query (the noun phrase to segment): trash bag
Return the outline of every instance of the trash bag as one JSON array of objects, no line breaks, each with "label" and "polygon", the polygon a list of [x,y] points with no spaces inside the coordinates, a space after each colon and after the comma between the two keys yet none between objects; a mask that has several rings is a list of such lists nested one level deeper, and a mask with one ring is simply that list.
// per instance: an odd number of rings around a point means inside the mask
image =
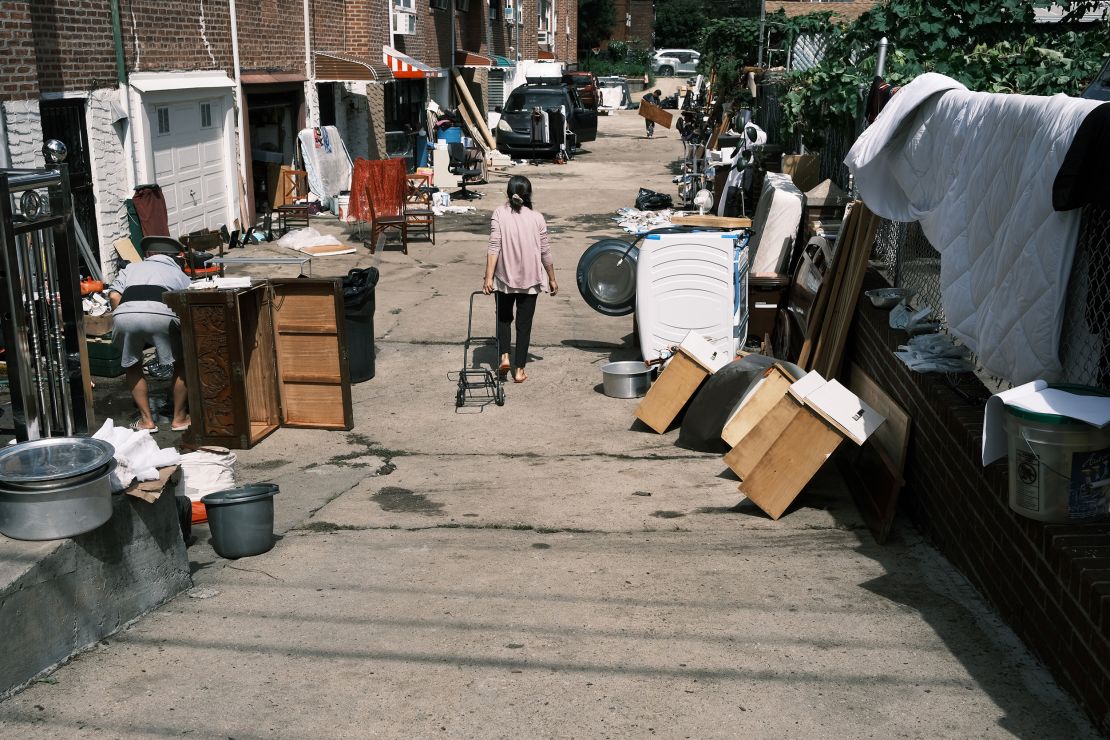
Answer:
[{"label": "trash bag", "polygon": [[659,210],[672,207],[672,199],[670,195],[661,193],[644,188],[640,188],[635,201],[635,207],[639,210]]},{"label": "trash bag", "polygon": [[380,276],[379,270],[375,267],[351,269],[343,279],[344,308],[353,309],[362,307],[369,301],[373,300],[375,288]]}]

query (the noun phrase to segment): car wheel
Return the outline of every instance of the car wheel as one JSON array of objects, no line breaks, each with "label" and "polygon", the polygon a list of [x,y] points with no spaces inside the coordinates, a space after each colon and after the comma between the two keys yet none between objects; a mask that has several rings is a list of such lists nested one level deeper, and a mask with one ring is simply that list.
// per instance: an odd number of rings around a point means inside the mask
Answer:
[{"label": "car wheel", "polygon": [[658,75],[662,77],[673,77],[675,72],[673,66],[665,65],[660,67],[658,71]]}]

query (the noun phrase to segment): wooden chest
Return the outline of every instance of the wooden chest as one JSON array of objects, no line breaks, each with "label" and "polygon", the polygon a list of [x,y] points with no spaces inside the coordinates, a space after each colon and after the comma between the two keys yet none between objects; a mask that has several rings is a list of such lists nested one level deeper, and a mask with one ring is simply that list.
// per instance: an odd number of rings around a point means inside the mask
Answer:
[{"label": "wooden chest", "polygon": [[354,425],[343,315],[342,286],[338,279],[302,279],[271,280],[244,289],[190,290],[167,293],[165,301],[180,316],[191,423],[184,440],[191,445],[217,445],[234,449],[249,449],[281,426],[349,430]]}]

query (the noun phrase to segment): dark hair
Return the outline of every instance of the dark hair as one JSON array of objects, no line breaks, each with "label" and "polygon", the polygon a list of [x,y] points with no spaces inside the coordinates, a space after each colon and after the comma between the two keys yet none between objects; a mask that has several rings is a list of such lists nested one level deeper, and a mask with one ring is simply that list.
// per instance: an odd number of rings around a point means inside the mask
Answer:
[{"label": "dark hair", "polygon": [[528,178],[524,176],[516,175],[510,178],[507,187],[507,193],[510,205],[514,212],[519,213],[522,205],[532,209],[532,187]]}]

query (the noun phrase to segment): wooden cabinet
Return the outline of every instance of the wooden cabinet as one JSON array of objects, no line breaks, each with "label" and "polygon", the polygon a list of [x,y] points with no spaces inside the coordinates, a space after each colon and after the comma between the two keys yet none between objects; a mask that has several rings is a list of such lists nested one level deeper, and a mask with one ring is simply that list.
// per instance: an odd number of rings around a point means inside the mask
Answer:
[{"label": "wooden cabinet", "polygon": [[354,425],[343,315],[342,288],[339,280],[301,278],[269,281],[243,289],[177,291],[167,294],[165,301],[180,316],[184,351],[183,359],[192,421],[184,441],[194,445],[217,445],[235,449],[250,449],[280,426],[349,430]]}]

